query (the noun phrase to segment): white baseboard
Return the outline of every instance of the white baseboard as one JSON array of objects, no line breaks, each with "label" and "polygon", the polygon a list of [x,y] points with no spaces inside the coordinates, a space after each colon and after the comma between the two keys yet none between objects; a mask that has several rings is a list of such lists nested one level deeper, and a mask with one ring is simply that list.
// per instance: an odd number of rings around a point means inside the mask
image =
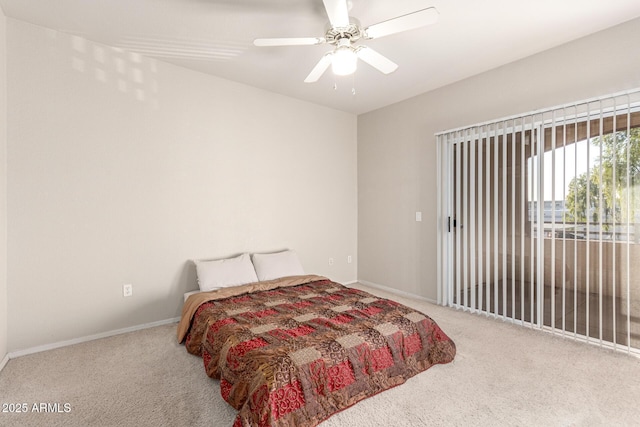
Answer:
[{"label": "white baseboard", "polygon": [[122,334],[150,328],[179,322],[180,318],[174,318],[143,324],[101,333],[73,339],[34,347],[22,350],[11,352],[7,355],[6,360],[10,359],[36,353],[86,342]]},{"label": "white baseboard", "polygon": [[437,305],[437,301],[421,296],[400,290],[394,288],[363,280],[359,280],[353,283],[360,283],[364,285],[368,286],[382,290],[404,297],[416,299],[426,301]]},{"label": "white baseboard", "polygon": [[6,365],[9,360],[9,354],[6,354],[0,363],[0,373]]},{"label": "white baseboard", "polygon": [[[27,355],[55,349],[99,339],[122,334],[178,322],[181,319],[177,317],[160,321],[143,324],[134,326],[73,339],[44,345],[16,351],[8,353],[0,363],[0,372],[5,365],[11,359]],[[345,282],[344,285],[350,285],[358,283],[392,293],[401,296],[426,301],[431,303],[438,304],[434,300],[390,287],[363,280],[354,280],[356,281]]]}]

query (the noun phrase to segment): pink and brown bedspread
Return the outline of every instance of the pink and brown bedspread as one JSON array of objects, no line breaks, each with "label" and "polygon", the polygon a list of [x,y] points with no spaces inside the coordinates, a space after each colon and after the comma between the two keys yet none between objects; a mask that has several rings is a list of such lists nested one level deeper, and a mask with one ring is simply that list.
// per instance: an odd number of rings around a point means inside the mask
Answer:
[{"label": "pink and brown bedspread", "polygon": [[186,301],[178,331],[178,341],[184,342],[188,351],[203,358],[206,372],[210,377],[219,379],[222,397],[239,412],[233,426],[315,426],[333,414],[363,399],[400,384],[435,364],[451,362],[455,355],[455,345],[432,319],[424,314],[391,300],[380,298],[360,290],[349,288],[319,276],[296,276],[193,295]]}]

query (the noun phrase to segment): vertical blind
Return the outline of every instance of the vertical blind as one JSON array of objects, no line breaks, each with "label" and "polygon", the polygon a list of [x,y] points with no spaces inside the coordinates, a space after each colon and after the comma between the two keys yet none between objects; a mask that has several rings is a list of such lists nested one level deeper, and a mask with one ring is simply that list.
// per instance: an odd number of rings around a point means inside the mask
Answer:
[{"label": "vertical blind", "polygon": [[436,134],[439,155],[438,188],[439,231],[438,236],[438,302],[474,313],[482,313],[526,326],[629,352],[640,353],[640,89],[447,131]]}]

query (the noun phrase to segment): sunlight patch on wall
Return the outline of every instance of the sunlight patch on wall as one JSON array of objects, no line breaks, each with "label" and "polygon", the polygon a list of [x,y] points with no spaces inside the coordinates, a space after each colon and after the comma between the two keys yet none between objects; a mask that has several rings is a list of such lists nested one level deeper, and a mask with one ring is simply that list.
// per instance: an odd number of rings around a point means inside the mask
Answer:
[{"label": "sunlight patch on wall", "polygon": [[121,94],[131,96],[136,100],[142,102],[149,102],[152,108],[156,109],[160,106],[157,97],[159,86],[156,78],[157,70],[157,64],[155,59],[145,57],[138,52],[131,52],[119,47],[114,48],[96,44],[80,36],[72,35],[70,40],[73,53],[71,60],[71,67],[77,72],[92,76],[94,80],[102,84],[112,87]]}]

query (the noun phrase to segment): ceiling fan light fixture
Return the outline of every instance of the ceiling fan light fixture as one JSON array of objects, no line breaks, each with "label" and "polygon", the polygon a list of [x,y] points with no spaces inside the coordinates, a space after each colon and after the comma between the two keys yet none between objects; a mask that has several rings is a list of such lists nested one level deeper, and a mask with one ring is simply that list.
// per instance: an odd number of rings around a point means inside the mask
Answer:
[{"label": "ceiling fan light fixture", "polygon": [[352,47],[348,46],[339,46],[334,52],[332,56],[332,70],[335,75],[344,76],[353,74],[357,68],[357,62],[358,58],[356,53]]}]

